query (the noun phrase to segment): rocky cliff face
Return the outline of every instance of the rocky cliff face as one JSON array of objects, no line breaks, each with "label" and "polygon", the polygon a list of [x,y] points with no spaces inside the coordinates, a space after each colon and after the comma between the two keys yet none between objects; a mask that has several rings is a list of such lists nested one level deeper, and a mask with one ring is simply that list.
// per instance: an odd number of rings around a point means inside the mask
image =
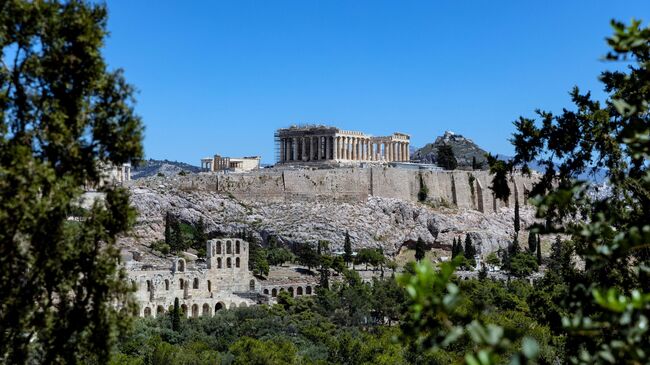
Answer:
[{"label": "rocky cliff face", "polygon": [[[355,249],[366,247],[382,247],[387,254],[396,254],[402,246],[411,244],[421,236],[431,247],[448,249],[454,237],[470,233],[480,252],[487,253],[508,245],[513,235],[513,212],[511,208],[502,207],[495,213],[483,213],[468,209],[434,208],[420,203],[388,198],[372,197],[360,202],[343,202],[324,199],[312,201],[257,202],[239,201],[231,195],[207,191],[186,191],[162,184],[157,187],[130,187],[132,203],[139,212],[137,224],[130,237],[123,238],[120,243],[132,250],[146,253],[146,247],[154,241],[163,239],[165,214],[168,210],[187,223],[196,223],[202,217],[212,235],[232,235],[244,229],[252,232],[264,242],[270,235],[277,236],[280,242],[289,245],[303,242],[314,244],[319,240],[329,240],[334,250],[342,250],[345,233],[349,232]],[[521,210],[522,226],[526,226],[533,219],[533,211],[524,205]]]},{"label": "rocky cliff face", "polygon": [[426,145],[413,153],[411,159],[415,161],[426,163],[437,163],[437,150],[440,145],[446,144],[451,146],[458,163],[459,168],[472,168],[472,159],[475,158],[478,163],[483,165],[482,168],[487,170],[487,160],[485,157],[486,151],[482,149],[471,140],[453,132],[446,131],[444,135],[436,138],[435,142]]}]

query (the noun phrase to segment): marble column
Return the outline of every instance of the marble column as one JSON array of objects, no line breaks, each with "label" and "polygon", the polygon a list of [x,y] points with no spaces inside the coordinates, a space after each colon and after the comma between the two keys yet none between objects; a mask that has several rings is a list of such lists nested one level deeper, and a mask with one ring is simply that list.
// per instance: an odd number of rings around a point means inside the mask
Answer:
[{"label": "marble column", "polygon": [[410,161],[410,154],[409,143],[405,143],[406,155],[406,161]]},{"label": "marble column", "polygon": [[285,162],[285,141],[283,137],[281,140],[280,138],[280,157],[279,155],[280,162]]}]

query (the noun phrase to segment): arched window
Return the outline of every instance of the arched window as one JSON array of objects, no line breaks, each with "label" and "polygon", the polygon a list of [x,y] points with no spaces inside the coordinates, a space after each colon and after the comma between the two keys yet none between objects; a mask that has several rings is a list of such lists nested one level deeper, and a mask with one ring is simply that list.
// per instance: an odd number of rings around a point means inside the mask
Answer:
[{"label": "arched window", "polygon": [[168,279],[165,279],[165,290],[169,290],[169,284],[170,284]]},{"label": "arched window", "polygon": [[217,268],[220,269],[222,268],[222,260],[219,256],[219,258],[217,258]]},{"label": "arched window", "polygon": [[236,257],[235,261],[235,265],[238,269],[240,266],[240,258],[238,257]]},{"label": "arched window", "polygon": [[183,315],[184,316],[186,317],[188,312],[188,308],[186,304],[182,304],[181,306],[181,310]]},{"label": "arched window", "polygon": [[202,308],[202,316],[210,316],[210,306],[206,303],[205,303]]},{"label": "arched window", "polygon": [[228,257],[226,261],[227,265],[226,266],[227,268],[231,268],[232,266],[232,261],[230,257]]},{"label": "arched window", "polygon": [[294,295],[294,289],[293,287],[289,287],[288,290],[289,293],[292,298]]},{"label": "arched window", "polygon": [[238,254],[240,254],[240,241],[236,241],[235,249],[235,253]]},{"label": "arched window", "polygon": [[236,303],[231,303],[229,309],[236,309],[237,307]]},{"label": "arched window", "polygon": [[220,302],[215,305],[215,315],[216,313],[216,312],[222,309],[224,309],[224,304]]},{"label": "arched window", "polygon": [[157,312],[156,310],[157,316],[157,317],[164,314],[165,312],[164,307],[160,305],[158,306],[157,307]]},{"label": "arched window", "polygon": [[269,295],[269,290],[268,289],[264,289],[263,292],[265,295]]},{"label": "arched window", "polygon": [[147,287],[147,291],[150,292],[152,291],[152,284],[150,280],[147,280],[146,283]]},{"label": "arched window", "polygon": [[255,289],[255,280],[250,280],[249,285],[249,289],[252,291],[256,290]]},{"label": "arched window", "polygon": [[179,279],[179,285],[181,290],[184,289],[184,281],[183,279]]},{"label": "arched window", "polygon": [[232,245],[231,241],[227,241],[226,244],[226,254],[232,254]]},{"label": "arched window", "polygon": [[209,279],[207,282],[208,287],[208,291],[211,292],[211,282]]},{"label": "arched window", "polygon": [[299,296],[303,295],[303,288],[301,287],[297,287],[296,294]]},{"label": "arched window", "polygon": [[199,315],[199,308],[198,304],[193,304],[192,307],[192,317],[197,318]]},{"label": "arched window", "polygon": [[219,255],[222,253],[222,245],[221,241],[217,241],[217,246],[216,250]]},{"label": "arched window", "polygon": [[151,308],[147,307],[145,307],[144,310],[144,317],[151,317]]},{"label": "arched window", "polygon": [[312,290],[311,286],[307,286],[305,291],[307,295],[311,295],[312,294]]},{"label": "arched window", "polygon": [[185,270],[185,261],[183,259],[179,259],[178,262],[178,271],[180,272],[184,272]]},{"label": "arched window", "polygon": [[199,280],[198,278],[194,278],[193,285],[193,289],[199,289]]},{"label": "arched window", "polygon": [[277,297],[277,289],[275,288],[273,288],[271,292],[272,297]]},{"label": "arched window", "polygon": [[239,308],[243,308],[247,307],[247,303],[245,302],[241,302],[239,306]]}]

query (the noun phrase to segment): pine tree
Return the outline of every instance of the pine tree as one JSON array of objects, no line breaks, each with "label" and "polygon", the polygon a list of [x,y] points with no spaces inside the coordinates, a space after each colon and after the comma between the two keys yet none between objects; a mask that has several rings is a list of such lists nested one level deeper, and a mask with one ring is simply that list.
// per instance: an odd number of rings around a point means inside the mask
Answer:
[{"label": "pine tree", "polygon": [[533,232],[529,232],[528,241],[528,251],[531,255],[532,254],[536,252],[537,240],[536,234]]},{"label": "pine tree", "polygon": [[171,320],[172,330],[176,332],[180,332],[180,318],[181,316],[180,311],[181,311],[179,303],[179,299],[177,296],[174,301],[174,305],[173,309],[171,313]]},{"label": "pine tree", "polygon": [[349,264],[352,260],[353,254],[352,250],[350,237],[349,232],[346,231],[344,245],[344,256],[345,262]]},{"label": "pine tree", "polygon": [[515,198],[514,217],[514,227],[515,233],[518,237],[518,234],[520,230],[520,223],[519,204],[518,199]]}]

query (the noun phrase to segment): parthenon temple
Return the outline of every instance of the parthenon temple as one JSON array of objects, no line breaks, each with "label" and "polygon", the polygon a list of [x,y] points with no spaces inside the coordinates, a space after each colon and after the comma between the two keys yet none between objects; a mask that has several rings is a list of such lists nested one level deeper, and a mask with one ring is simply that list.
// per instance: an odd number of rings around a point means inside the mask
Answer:
[{"label": "parthenon temple", "polygon": [[276,134],[276,143],[279,143],[279,163],[341,161],[379,162],[410,161],[409,150],[410,136],[403,133],[394,133],[389,136],[378,137],[367,135],[361,132],[341,130],[335,127],[323,126],[294,126],[278,130]]}]

